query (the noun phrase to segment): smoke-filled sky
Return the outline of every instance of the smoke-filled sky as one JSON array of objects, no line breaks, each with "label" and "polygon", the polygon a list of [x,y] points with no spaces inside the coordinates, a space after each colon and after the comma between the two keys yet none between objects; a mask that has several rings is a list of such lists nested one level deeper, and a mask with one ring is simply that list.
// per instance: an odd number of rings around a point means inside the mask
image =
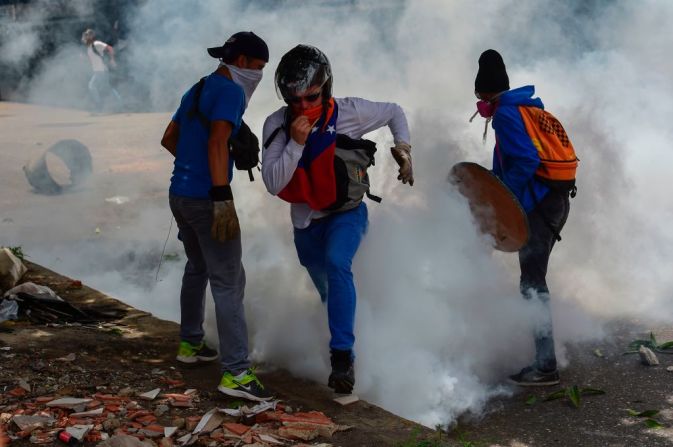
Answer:
[{"label": "smoke-filled sky", "polygon": [[[245,118],[259,134],[265,117],[282,105],[273,89],[273,72],[282,54],[300,42],[315,45],[327,54],[332,64],[335,94],[399,103],[407,113],[411,129],[416,183],[413,188],[397,183],[394,164],[387,150],[393,140],[386,130],[373,134],[380,151],[372,176],[374,193],[384,196],[383,204],[369,203],[370,227],[354,263],[358,301],[356,338],[356,393],[389,410],[428,425],[449,423],[464,411],[481,412],[490,396],[508,392],[501,379],[524,365],[532,353],[531,322],[537,310],[519,298],[517,256],[492,252],[485,240],[475,233],[466,204],[445,180],[451,165],[462,160],[476,161],[490,167],[494,131],[482,145],[483,121],[467,122],[475,109],[474,86],[478,56],[490,47],[503,54],[512,87],[533,84],[548,109],[562,121],[579,155],[578,196],[572,200],[569,220],[551,258],[549,278],[558,353],[565,365],[564,344],[602,335],[602,322],[627,315],[671,320],[671,262],[673,202],[668,193],[672,107],[673,63],[666,55],[673,46],[673,34],[660,32],[673,21],[673,4],[665,1],[466,1],[240,2],[229,1],[169,2],[148,0],[128,15],[125,57],[130,72],[147,93],[143,100],[145,110],[173,111],[185,89],[217,66],[204,49],[220,44],[235,31],[252,30],[267,40],[272,55],[263,80],[252,99]],[[77,240],[71,229],[93,197],[59,203],[59,196],[32,209],[29,199],[0,233],[0,245],[22,245],[33,260],[82,279],[111,294],[161,317],[177,320],[180,264],[165,263],[155,284],[155,260],[162,248],[170,217],[166,199],[169,174],[159,180],[139,177],[123,186],[129,194],[154,198],[121,216],[120,233],[114,240]],[[290,369],[293,373],[325,383],[329,370],[326,314],[306,274],[298,264],[292,241],[288,205],[267,194],[259,180],[250,185],[245,175],[237,175],[234,192],[243,230],[244,260],[248,278],[246,302],[254,359]],[[32,102],[73,103],[81,87],[69,73],[80,49],[77,42],[59,49],[32,79],[29,90]],[[29,31],[1,43],[0,61],[22,64],[40,45]],[[170,115],[138,115],[138,123],[151,122],[151,132],[139,140],[170,162],[157,143]],[[35,216],[52,211],[59,206],[55,225],[37,238]],[[182,250],[172,234],[168,246],[169,253]],[[82,254],[76,257],[67,254],[73,247]]]}]

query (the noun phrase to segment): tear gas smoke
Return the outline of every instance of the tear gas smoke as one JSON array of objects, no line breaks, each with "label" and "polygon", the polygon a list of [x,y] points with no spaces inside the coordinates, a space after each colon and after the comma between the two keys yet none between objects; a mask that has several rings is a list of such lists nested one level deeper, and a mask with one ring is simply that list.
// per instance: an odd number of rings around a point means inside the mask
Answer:
[{"label": "tear gas smoke", "polygon": [[[557,347],[564,364],[563,344],[601,335],[601,321],[628,315],[672,319],[668,302],[673,290],[668,251],[673,239],[667,224],[673,213],[669,195],[670,127],[673,63],[665,55],[673,44],[673,34],[650,34],[673,20],[673,5],[662,1],[568,2],[503,0],[479,4],[465,1],[353,2],[318,2],[307,8],[302,2],[163,2],[148,0],[129,15],[128,69],[146,86],[151,110],[174,110],[184,90],[218,65],[204,51],[239,30],[253,30],[269,42],[271,61],[246,113],[246,121],[259,133],[265,116],[282,105],[275,95],[272,74],[283,52],[303,42],[323,49],[332,62],[335,96],[357,96],[402,104],[410,121],[416,182],[412,189],[397,183],[394,164],[387,151],[392,138],[382,130],[373,135],[380,149],[372,176],[374,193],[384,196],[382,205],[369,204],[370,226],[354,263],[358,301],[356,337],[356,391],[364,398],[398,414],[428,424],[449,424],[462,412],[481,412],[488,398],[509,391],[501,386],[503,376],[522,366],[532,353],[531,324],[537,310],[519,297],[517,256],[492,252],[474,229],[466,203],[445,180],[453,163],[469,159],[491,167],[492,129],[486,146],[481,144],[482,123],[466,123],[474,108],[473,88],[479,54],[490,47],[502,52],[513,88],[533,83],[548,109],[562,121],[581,159],[577,192],[561,241],[551,257],[549,276]],[[22,246],[33,258],[159,316],[177,320],[181,264],[164,262],[160,283],[154,283],[154,272],[170,217],[166,202],[170,156],[162,153],[166,173],[162,179],[139,176],[122,185],[104,176],[106,198],[121,189],[136,198],[150,189],[151,205],[137,201],[107,215],[121,222],[114,236],[77,240],[78,214],[100,209],[101,198],[31,199],[13,213],[15,224],[3,229],[0,244]],[[307,275],[298,264],[292,241],[288,206],[265,192],[261,180],[251,184],[240,173],[233,186],[243,234],[247,313],[255,359],[288,369],[297,375],[324,382],[329,371],[326,314]],[[66,48],[51,59],[34,79],[31,97],[35,102],[56,93],[52,87],[66,74]],[[30,35],[3,43],[2,61],[21,60],[21,50],[6,54],[4,48],[35,45]],[[161,114],[152,132],[137,141],[156,148],[169,117]],[[35,233],[42,228],[35,218],[54,211],[49,234]],[[182,251],[171,236],[168,253]]]}]

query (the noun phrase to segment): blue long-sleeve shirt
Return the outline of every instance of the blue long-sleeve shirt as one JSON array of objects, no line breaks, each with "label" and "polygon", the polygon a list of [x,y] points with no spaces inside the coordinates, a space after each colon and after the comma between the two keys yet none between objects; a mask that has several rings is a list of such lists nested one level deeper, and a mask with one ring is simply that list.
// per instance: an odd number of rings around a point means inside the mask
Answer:
[{"label": "blue long-sleeve shirt", "polygon": [[498,105],[491,124],[496,133],[496,144],[493,157],[493,173],[502,180],[518,199],[526,212],[532,211],[535,206],[549,191],[548,187],[534,178],[534,174],[540,163],[538,152],[527,132],[519,110],[519,106],[530,106],[545,109],[542,101],[538,98],[533,98],[534,92],[534,86],[526,86],[508,91],[500,95]]}]

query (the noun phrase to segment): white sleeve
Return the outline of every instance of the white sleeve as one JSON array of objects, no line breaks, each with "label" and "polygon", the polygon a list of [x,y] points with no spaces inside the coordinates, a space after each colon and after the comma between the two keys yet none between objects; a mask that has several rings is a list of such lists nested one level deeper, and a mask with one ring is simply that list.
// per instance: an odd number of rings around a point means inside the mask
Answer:
[{"label": "white sleeve", "polygon": [[411,145],[408,123],[403,109],[397,103],[377,102],[370,101],[360,98],[348,98],[352,103],[357,113],[358,119],[362,127],[363,135],[384,126],[388,126],[392,134],[395,144],[404,142]]},{"label": "white sleeve", "polygon": [[[267,189],[271,194],[276,195],[289,183],[296,169],[303,152],[304,146],[300,145],[290,138],[287,142],[285,129],[281,129],[275,136],[267,148],[263,149],[262,156],[262,177]],[[262,141],[265,143],[272,133],[283,124],[284,113],[276,112],[268,117],[264,124]]]}]

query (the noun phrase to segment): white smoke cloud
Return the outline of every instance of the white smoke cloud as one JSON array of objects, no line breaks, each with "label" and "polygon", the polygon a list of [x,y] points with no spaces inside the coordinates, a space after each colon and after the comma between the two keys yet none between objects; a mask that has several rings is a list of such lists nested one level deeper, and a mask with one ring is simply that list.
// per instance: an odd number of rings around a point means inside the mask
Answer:
[{"label": "white smoke cloud", "polygon": [[[238,30],[253,30],[268,41],[272,58],[245,118],[258,133],[266,116],[281,105],[273,87],[273,72],[282,54],[300,42],[320,47],[332,61],[335,95],[397,102],[406,109],[411,128],[416,183],[412,189],[397,183],[394,164],[387,152],[392,139],[385,130],[374,133],[380,152],[372,174],[374,192],[385,197],[381,205],[369,203],[370,227],[354,262],[358,301],[356,325],[356,392],[366,399],[396,413],[429,425],[450,423],[463,412],[481,412],[490,397],[509,392],[501,380],[530,360],[532,353],[531,324],[538,310],[519,297],[517,256],[491,252],[486,241],[475,232],[465,203],[445,180],[452,164],[466,159],[490,166],[493,137],[491,128],[487,145],[481,145],[482,122],[466,123],[474,108],[473,84],[480,52],[493,47],[503,54],[512,88],[533,83],[548,109],[563,122],[581,158],[577,197],[572,202],[569,220],[552,255],[549,276],[558,355],[565,365],[564,344],[602,335],[601,321],[629,314],[668,320],[673,316],[665,304],[673,291],[667,250],[673,240],[668,226],[673,210],[667,191],[668,179],[671,103],[673,64],[665,55],[673,42],[673,34],[651,39],[651,29],[661,29],[673,19],[673,7],[663,2],[548,2],[501,0],[487,3],[434,1],[394,2],[383,6],[365,0],[344,6],[336,2],[320,2],[311,6],[289,1],[278,4],[229,2],[169,3],[148,0],[131,16],[128,57],[132,74],[146,86],[150,109],[173,110],[185,89],[217,65],[204,52]],[[181,264],[164,262],[158,284],[153,278],[170,219],[165,200],[170,159],[161,154],[166,177],[116,182],[114,173],[102,174],[93,197],[59,197],[40,205],[75,211],[57,216],[50,233],[35,237],[39,222],[19,228],[35,211],[16,212],[15,224],[0,240],[8,245],[23,244],[36,260],[82,279],[103,290],[162,317],[177,320]],[[329,372],[326,313],[294,251],[288,206],[264,191],[260,179],[250,185],[240,172],[233,186],[243,231],[247,313],[254,357],[324,383]],[[140,202],[99,217],[104,234],[76,243],[77,257],[65,255],[63,242],[82,229],[71,221],[84,205],[100,208],[102,199],[121,192],[134,197],[150,197],[151,206]],[[36,83],[35,99],[66,72],[55,58]],[[153,119],[153,134],[138,136],[137,144],[157,146],[168,116]],[[173,231],[167,252],[181,252]],[[208,337],[216,339],[211,318]]]}]

